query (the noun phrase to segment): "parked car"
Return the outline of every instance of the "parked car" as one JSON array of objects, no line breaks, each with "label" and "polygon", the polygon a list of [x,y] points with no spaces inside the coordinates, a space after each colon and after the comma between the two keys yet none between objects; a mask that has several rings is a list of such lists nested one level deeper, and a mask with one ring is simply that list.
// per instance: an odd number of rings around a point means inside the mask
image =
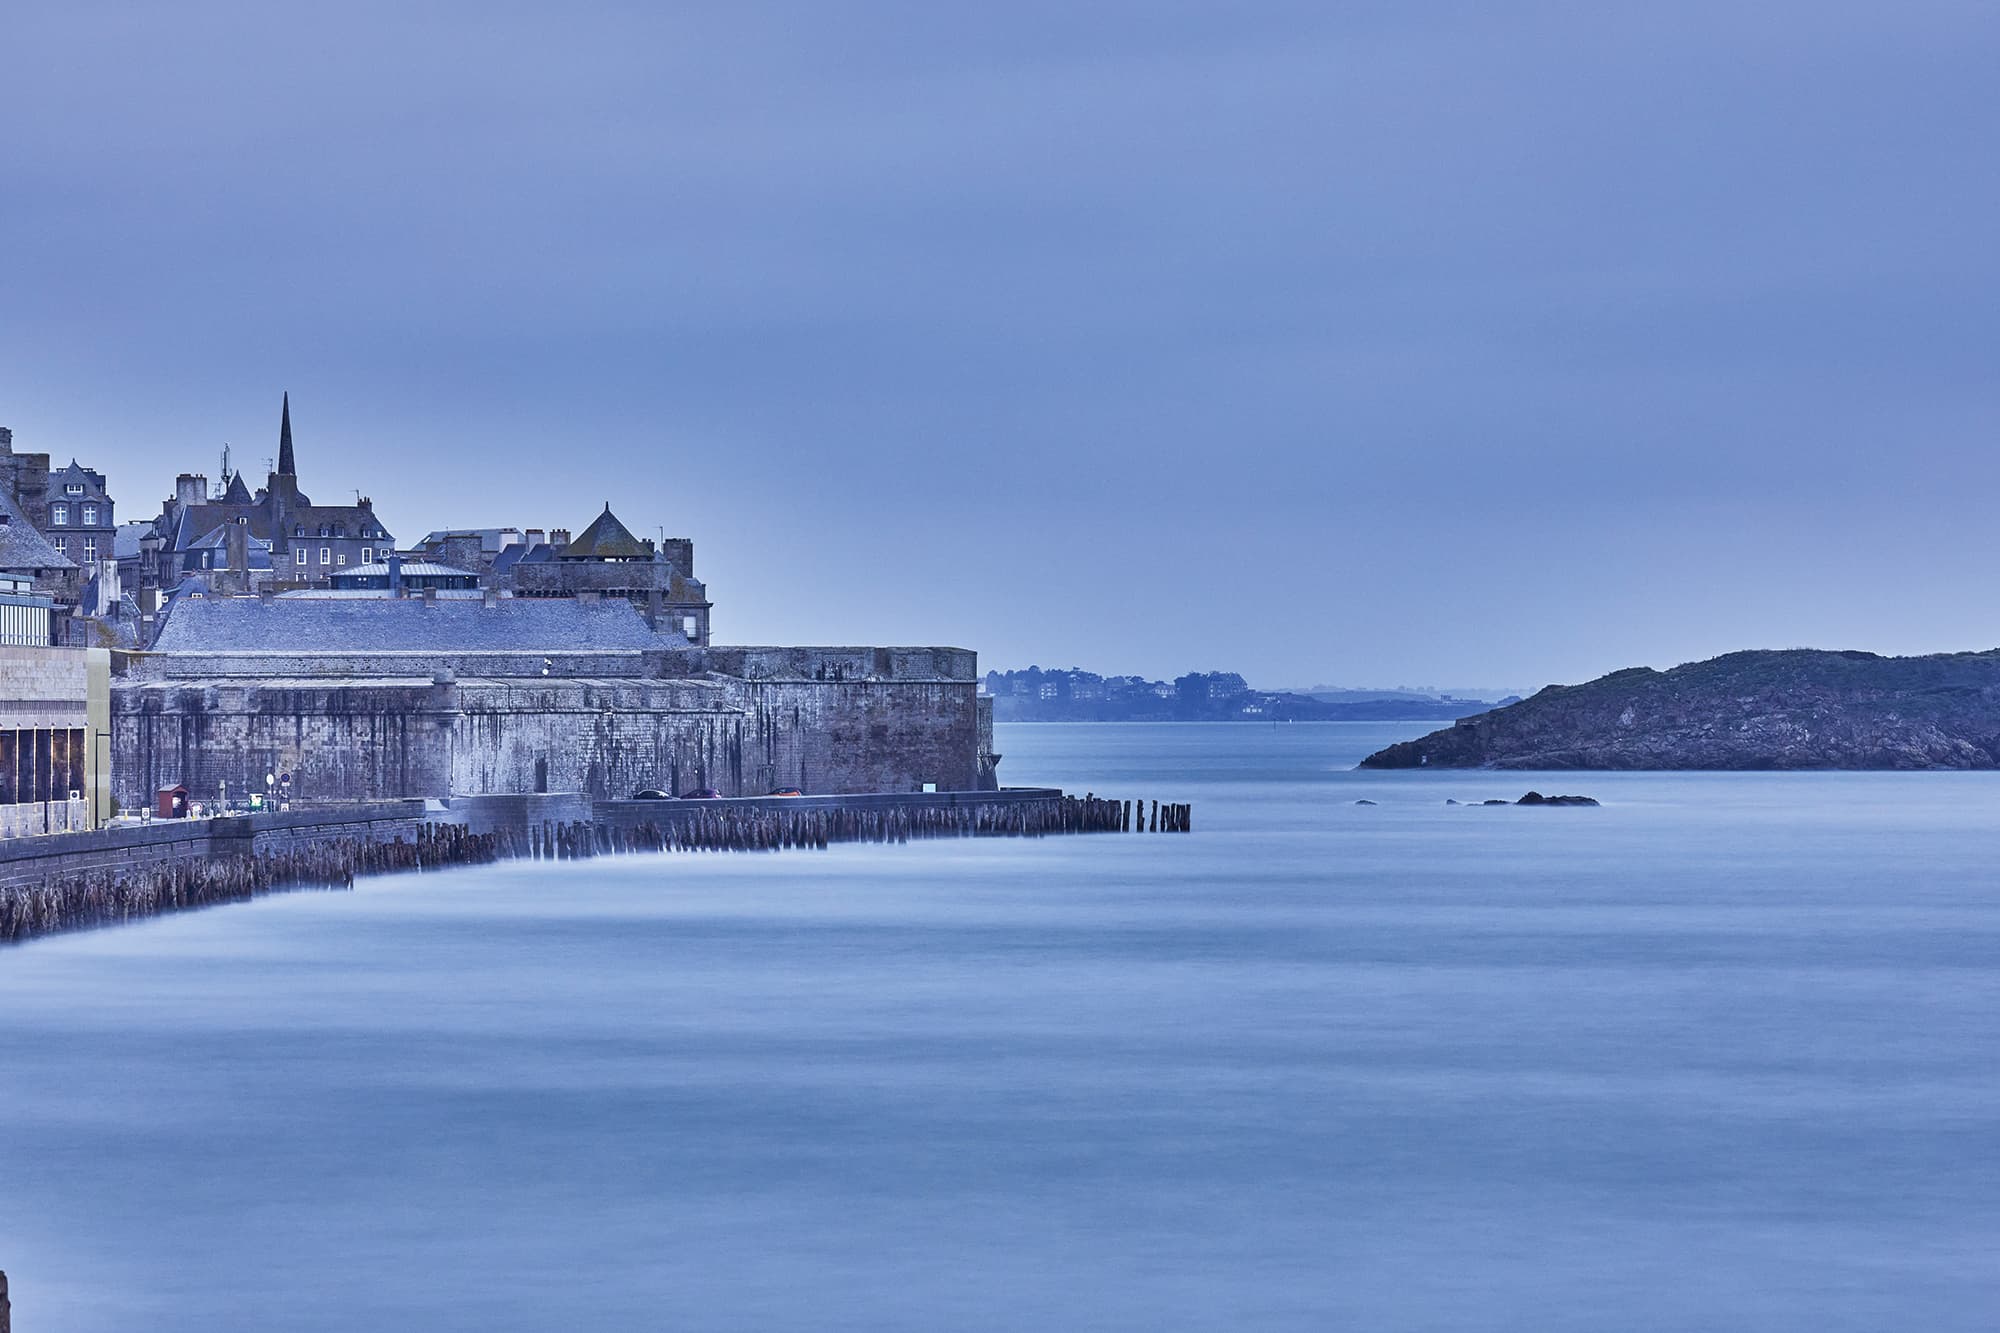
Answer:
[{"label": "parked car", "polygon": [[702,800],[721,799],[721,794],[717,789],[704,787],[690,790],[682,793],[680,799],[689,800]]},{"label": "parked car", "polygon": [[674,799],[666,791],[655,788],[646,788],[633,792],[632,799],[638,800],[665,800]]},{"label": "parked car", "polygon": [[767,795],[775,797],[801,797],[806,794],[799,788],[795,786],[785,786],[772,789]]}]

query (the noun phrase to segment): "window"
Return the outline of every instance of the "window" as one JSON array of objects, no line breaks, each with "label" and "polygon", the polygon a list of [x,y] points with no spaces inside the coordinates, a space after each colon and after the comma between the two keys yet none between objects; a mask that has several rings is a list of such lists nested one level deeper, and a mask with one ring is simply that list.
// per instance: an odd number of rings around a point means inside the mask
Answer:
[{"label": "window", "polygon": [[97,558],[97,539],[93,536],[86,536],[83,540],[83,559],[86,564],[95,562]]},{"label": "window", "polygon": [[331,561],[330,548],[321,546],[319,556],[319,563],[323,566],[329,565]]},{"label": "window", "polygon": [[347,565],[347,556],[345,552],[337,553],[336,561],[337,565],[343,567]]},{"label": "window", "polygon": [[329,525],[321,524],[318,531],[318,535],[323,538],[331,535]]},{"label": "window", "polygon": [[98,522],[98,507],[94,504],[84,504],[82,508],[82,515],[81,522],[83,526],[96,526]]},{"label": "window", "polygon": [[293,533],[293,537],[304,537],[306,533],[303,525],[295,525]]},{"label": "window", "polygon": [[59,503],[52,506],[50,512],[50,518],[52,526],[66,526],[68,522],[68,505]]},{"label": "window", "polygon": [[360,555],[360,564],[367,565],[371,563],[373,554],[372,549],[368,547],[362,547]]},{"label": "window", "polygon": [[59,535],[53,538],[53,545],[58,554],[67,554],[67,540],[66,536]]},{"label": "window", "polygon": [[72,481],[66,484],[65,490],[68,495],[82,495],[85,489],[84,485],[79,482]]}]

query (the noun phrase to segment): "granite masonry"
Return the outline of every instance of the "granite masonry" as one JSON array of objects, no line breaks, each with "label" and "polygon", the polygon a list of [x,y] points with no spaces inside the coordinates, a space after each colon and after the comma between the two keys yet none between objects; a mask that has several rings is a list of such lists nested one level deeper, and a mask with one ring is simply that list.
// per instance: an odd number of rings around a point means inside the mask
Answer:
[{"label": "granite masonry", "polygon": [[975,653],[943,647],[704,647],[653,629],[626,600],[223,598],[193,601],[178,608],[152,652],[116,654],[110,712],[120,804],[139,803],[161,788],[182,784],[196,800],[265,789],[265,775],[290,773],[295,802],[350,801],[463,794],[576,792],[598,800],[628,796],[636,790],[714,788],[729,796],[756,795],[787,785],[822,794],[996,789],[989,700],[979,696]]}]

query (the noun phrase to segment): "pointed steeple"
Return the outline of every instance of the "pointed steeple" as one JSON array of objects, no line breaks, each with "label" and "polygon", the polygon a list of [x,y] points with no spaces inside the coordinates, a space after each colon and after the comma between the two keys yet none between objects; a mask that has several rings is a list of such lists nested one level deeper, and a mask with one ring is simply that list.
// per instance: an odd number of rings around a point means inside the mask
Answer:
[{"label": "pointed steeple", "polygon": [[278,464],[276,470],[279,475],[296,476],[296,471],[289,410],[288,390],[284,396]]}]

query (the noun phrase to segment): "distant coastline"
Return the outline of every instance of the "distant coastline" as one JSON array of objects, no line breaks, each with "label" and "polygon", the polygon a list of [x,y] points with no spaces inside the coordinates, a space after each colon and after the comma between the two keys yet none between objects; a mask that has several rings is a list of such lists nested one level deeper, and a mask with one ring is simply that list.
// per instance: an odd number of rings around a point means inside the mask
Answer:
[{"label": "distant coastline", "polygon": [[1400,690],[1352,690],[1273,691],[1253,689],[1238,672],[1192,672],[1169,682],[1134,676],[1106,676],[1083,669],[1030,669],[988,672],[983,683],[994,700],[995,722],[1224,722],[1451,721],[1491,710],[1495,701]]}]

